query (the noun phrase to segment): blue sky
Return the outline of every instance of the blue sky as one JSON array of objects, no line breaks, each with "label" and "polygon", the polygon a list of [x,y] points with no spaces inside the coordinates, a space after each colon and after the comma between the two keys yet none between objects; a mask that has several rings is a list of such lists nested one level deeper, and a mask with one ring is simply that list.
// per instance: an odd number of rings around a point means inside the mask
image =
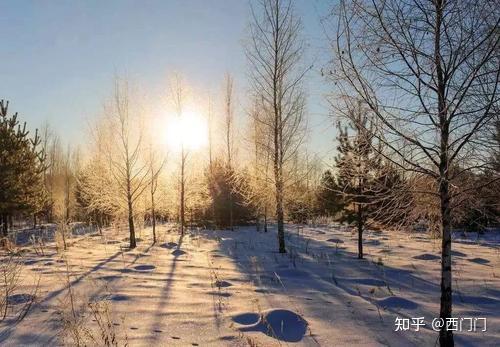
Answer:
[{"label": "blue sky", "polygon": [[[101,111],[103,102],[110,93],[114,76],[124,74],[148,92],[161,93],[170,74],[175,71],[181,72],[196,90],[219,90],[225,73],[230,71],[234,76],[242,104],[246,88],[246,64],[241,41],[245,38],[249,14],[249,2],[245,0],[212,0],[114,1],[0,0],[2,27],[0,34],[0,98],[10,100],[12,111],[17,111],[32,129],[47,120],[64,141],[84,143],[86,121]],[[305,37],[309,44],[308,59],[316,64],[307,82],[309,98],[308,105],[311,129],[311,146],[328,159],[335,135],[329,118],[324,95],[330,87],[322,80],[317,72],[327,59],[325,42],[320,20],[332,2],[317,0],[298,0],[297,13],[302,16]]]}]

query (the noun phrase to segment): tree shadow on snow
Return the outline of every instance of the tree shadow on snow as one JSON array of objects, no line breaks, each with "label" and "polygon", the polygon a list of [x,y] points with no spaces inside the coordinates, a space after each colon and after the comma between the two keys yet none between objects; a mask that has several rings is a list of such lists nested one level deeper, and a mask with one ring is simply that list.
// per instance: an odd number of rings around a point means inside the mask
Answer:
[{"label": "tree shadow on snow", "polygon": [[[287,233],[287,254],[279,254],[274,250],[277,244],[275,231],[271,227],[268,233],[257,233],[254,228],[242,228],[236,232],[202,230],[206,237],[219,241],[219,251],[229,257],[247,279],[253,282],[257,288],[256,292],[265,294],[279,292],[292,296],[316,296],[315,300],[302,300],[301,306],[305,308],[304,319],[311,315],[330,324],[335,328],[334,322],[339,319],[335,311],[335,306],[345,307],[347,303],[365,301],[364,308],[357,318],[365,323],[363,329],[371,330],[374,337],[383,331],[385,336],[391,335],[394,340],[411,345],[415,343],[410,334],[404,336],[394,332],[394,320],[396,316],[410,318],[417,312],[427,318],[439,316],[439,303],[440,289],[439,282],[435,283],[423,278],[415,271],[404,268],[393,267],[371,260],[358,260],[356,253],[337,247],[340,242],[325,241],[314,238],[317,232],[310,235],[303,233]],[[490,301],[485,299],[472,300],[468,302],[478,304],[482,311],[494,310],[497,305],[491,305]],[[436,302],[437,312],[429,311],[419,303]],[[378,288],[386,292],[386,298],[370,294]],[[420,299],[417,301],[404,297],[406,292]],[[426,327],[425,331],[432,337],[436,334],[430,327]],[[389,320],[381,318],[380,311],[390,315]],[[456,306],[460,305],[460,301],[455,300]],[[346,238],[345,243],[354,242]],[[374,259],[376,255],[366,257]],[[371,242],[373,247],[378,242]],[[408,264],[413,261],[409,257]]]},{"label": "tree shadow on snow", "polygon": [[[182,245],[184,236],[182,233],[179,237],[178,242],[171,248],[176,248],[170,253],[174,256],[171,262],[171,265],[165,280],[165,284],[161,292],[160,299],[157,308],[157,313],[151,325],[150,331],[154,331],[161,330],[164,324],[162,323],[163,318],[162,313],[169,302],[171,289],[180,255],[181,256],[186,253],[181,249]],[[161,338],[161,335],[153,335],[153,340],[157,340]]]}]

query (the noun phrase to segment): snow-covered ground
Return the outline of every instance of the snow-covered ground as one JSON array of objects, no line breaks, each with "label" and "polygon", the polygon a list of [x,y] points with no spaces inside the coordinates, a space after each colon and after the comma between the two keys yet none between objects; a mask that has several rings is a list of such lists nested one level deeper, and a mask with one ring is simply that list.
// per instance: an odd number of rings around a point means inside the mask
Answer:
[{"label": "snow-covered ground", "polygon": [[[366,260],[357,260],[356,235],[341,226],[300,227],[287,225],[288,255],[277,254],[276,232],[259,233],[251,226],[233,231],[195,230],[181,237],[169,226],[160,226],[161,242],[152,248],[148,228],[138,234],[141,240],[137,249],[128,252],[126,235],[112,230],[106,230],[103,237],[92,233],[71,240],[72,244],[64,256],[57,253],[53,244],[46,247],[44,255],[38,255],[28,247],[22,258],[21,283],[16,290],[17,299],[31,293],[39,277],[40,281],[35,304],[25,319],[16,324],[11,318],[0,323],[0,346],[72,344],[72,340],[63,332],[62,323],[69,310],[68,280],[77,307],[85,307],[88,302],[109,302],[112,325],[120,345],[127,341],[130,346],[271,346],[276,345],[337,346],[434,346],[438,335],[431,327],[432,319],[439,316],[440,242],[425,235],[382,232],[367,232],[365,236]],[[454,316],[460,318],[487,318],[487,330],[483,333],[481,320],[475,332],[455,332],[457,346],[498,346],[500,339],[500,248],[499,238],[488,233],[487,242],[457,235],[453,245],[454,261]],[[418,331],[396,331],[395,319],[424,317],[425,326]],[[83,320],[90,330],[95,328],[96,321],[89,317]]]}]

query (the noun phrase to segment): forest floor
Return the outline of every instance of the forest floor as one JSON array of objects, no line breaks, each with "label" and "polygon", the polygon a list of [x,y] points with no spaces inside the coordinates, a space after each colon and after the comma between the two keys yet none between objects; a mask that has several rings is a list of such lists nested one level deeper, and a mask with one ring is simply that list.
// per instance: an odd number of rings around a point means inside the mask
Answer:
[{"label": "forest floor", "polygon": [[[358,260],[356,234],[341,226],[302,227],[287,225],[287,255],[277,253],[276,231],[271,228],[268,233],[257,232],[254,227],[241,227],[234,231],[193,230],[182,237],[167,224],[159,227],[160,240],[155,247],[151,245],[150,228],[138,233],[140,241],[136,249],[128,251],[126,235],[115,230],[106,230],[103,235],[91,234],[72,238],[67,251],[57,253],[54,242],[47,244],[43,250],[25,247],[19,268],[19,284],[10,292],[8,316],[0,325],[0,346],[77,345],[76,341],[87,341],[89,345],[103,345],[106,337],[119,345],[140,346],[269,346],[279,345],[330,346],[435,346],[438,334],[431,328],[431,321],[439,316],[440,242],[420,233],[407,234],[369,231],[364,238],[365,260]],[[500,338],[500,233],[494,233],[483,239],[466,238],[457,233],[453,244],[454,314],[463,324],[462,330],[455,333],[456,346],[498,346]],[[410,319],[424,316],[424,325],[417,332],[412,324],[408,331],[395,331],[397,317]],[[24,320],[16,321],[16,312],[31,298],[34,302]],[[487,329],[483,331],[484,320],[478,320],[476,331],[469,332],[468,318],[487,318]],[[1,262],[8,261],[4,253]]]}]

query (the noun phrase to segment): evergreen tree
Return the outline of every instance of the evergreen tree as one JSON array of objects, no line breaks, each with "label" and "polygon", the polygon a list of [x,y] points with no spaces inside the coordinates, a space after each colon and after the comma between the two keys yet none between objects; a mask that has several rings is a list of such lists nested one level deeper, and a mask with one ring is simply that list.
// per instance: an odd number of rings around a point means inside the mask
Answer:
[{"label": "evergreen tree", "polygon": [[333,217],[342,210],[344,206],[342,196],[339,191],[336,180],[334,176],[330,170],[326,170],[322,175],[319,189],[317,193],[316,202],[317,209],[316,214],[324,216]]},{"label": "evergreen tree", "polygon": [[313,214],[313,209],[309,200],[309,195],[312,193],[304,183],[299,181],[294,183],[291,187],[291,192],[287,195],[286,206],[287,214],[289,218],[292,222],[302,224],[306,224]]},{"label": "evergreen tree", "polygon": [[43,150],[37,150],[41,140],[36,130],[34,138],[29,137],[29,132],[26,128],[26,123],[21,126],[18,120],[18,113],[8,116],[8,109],[9,103],[1,99],[0,104],[0,173],[0,213],[2,224],[2,233],[5,238],[8,233],[9,220],[15,214],[32,214],[35,218],[36,225],[36,216],[43,208],[46,202],[47,195],[44,188],[43,177],[45,155]]},{"label": "evergreen tree", "polygon": [[338,171],[336,191],[342,195],[343,212],[341,220],[350,224],[355,223],[358,231],[358,258],[363,259],[363,233],[367,221],[373,209],[373,196],[378,192],[375,183],[381,163],[379,155],[374,149],[374,144],[373,127],[368,118],[366,112],[361,103],[358,103],[356,108],[351,110],[350,122],[347,127],[342,127],[341,123],[338,124],[339,131],[338,142],[339,140],[338,154],[335,160]]},{"label": "evergreen tree", "polygon": [[221,227],[231,227],[231,219],[236,224],[246,224],[255,218],[255,210],[253,205],[247,203],[242,192],[248,191],[248,182],[241,178],[245,175],[239,175],[237,180],[234,168],[228,166],[221,160],[214,160],[211,166],[206,171],[209,192],[212,202],[211,210],[214,216],[216,226]]}]

